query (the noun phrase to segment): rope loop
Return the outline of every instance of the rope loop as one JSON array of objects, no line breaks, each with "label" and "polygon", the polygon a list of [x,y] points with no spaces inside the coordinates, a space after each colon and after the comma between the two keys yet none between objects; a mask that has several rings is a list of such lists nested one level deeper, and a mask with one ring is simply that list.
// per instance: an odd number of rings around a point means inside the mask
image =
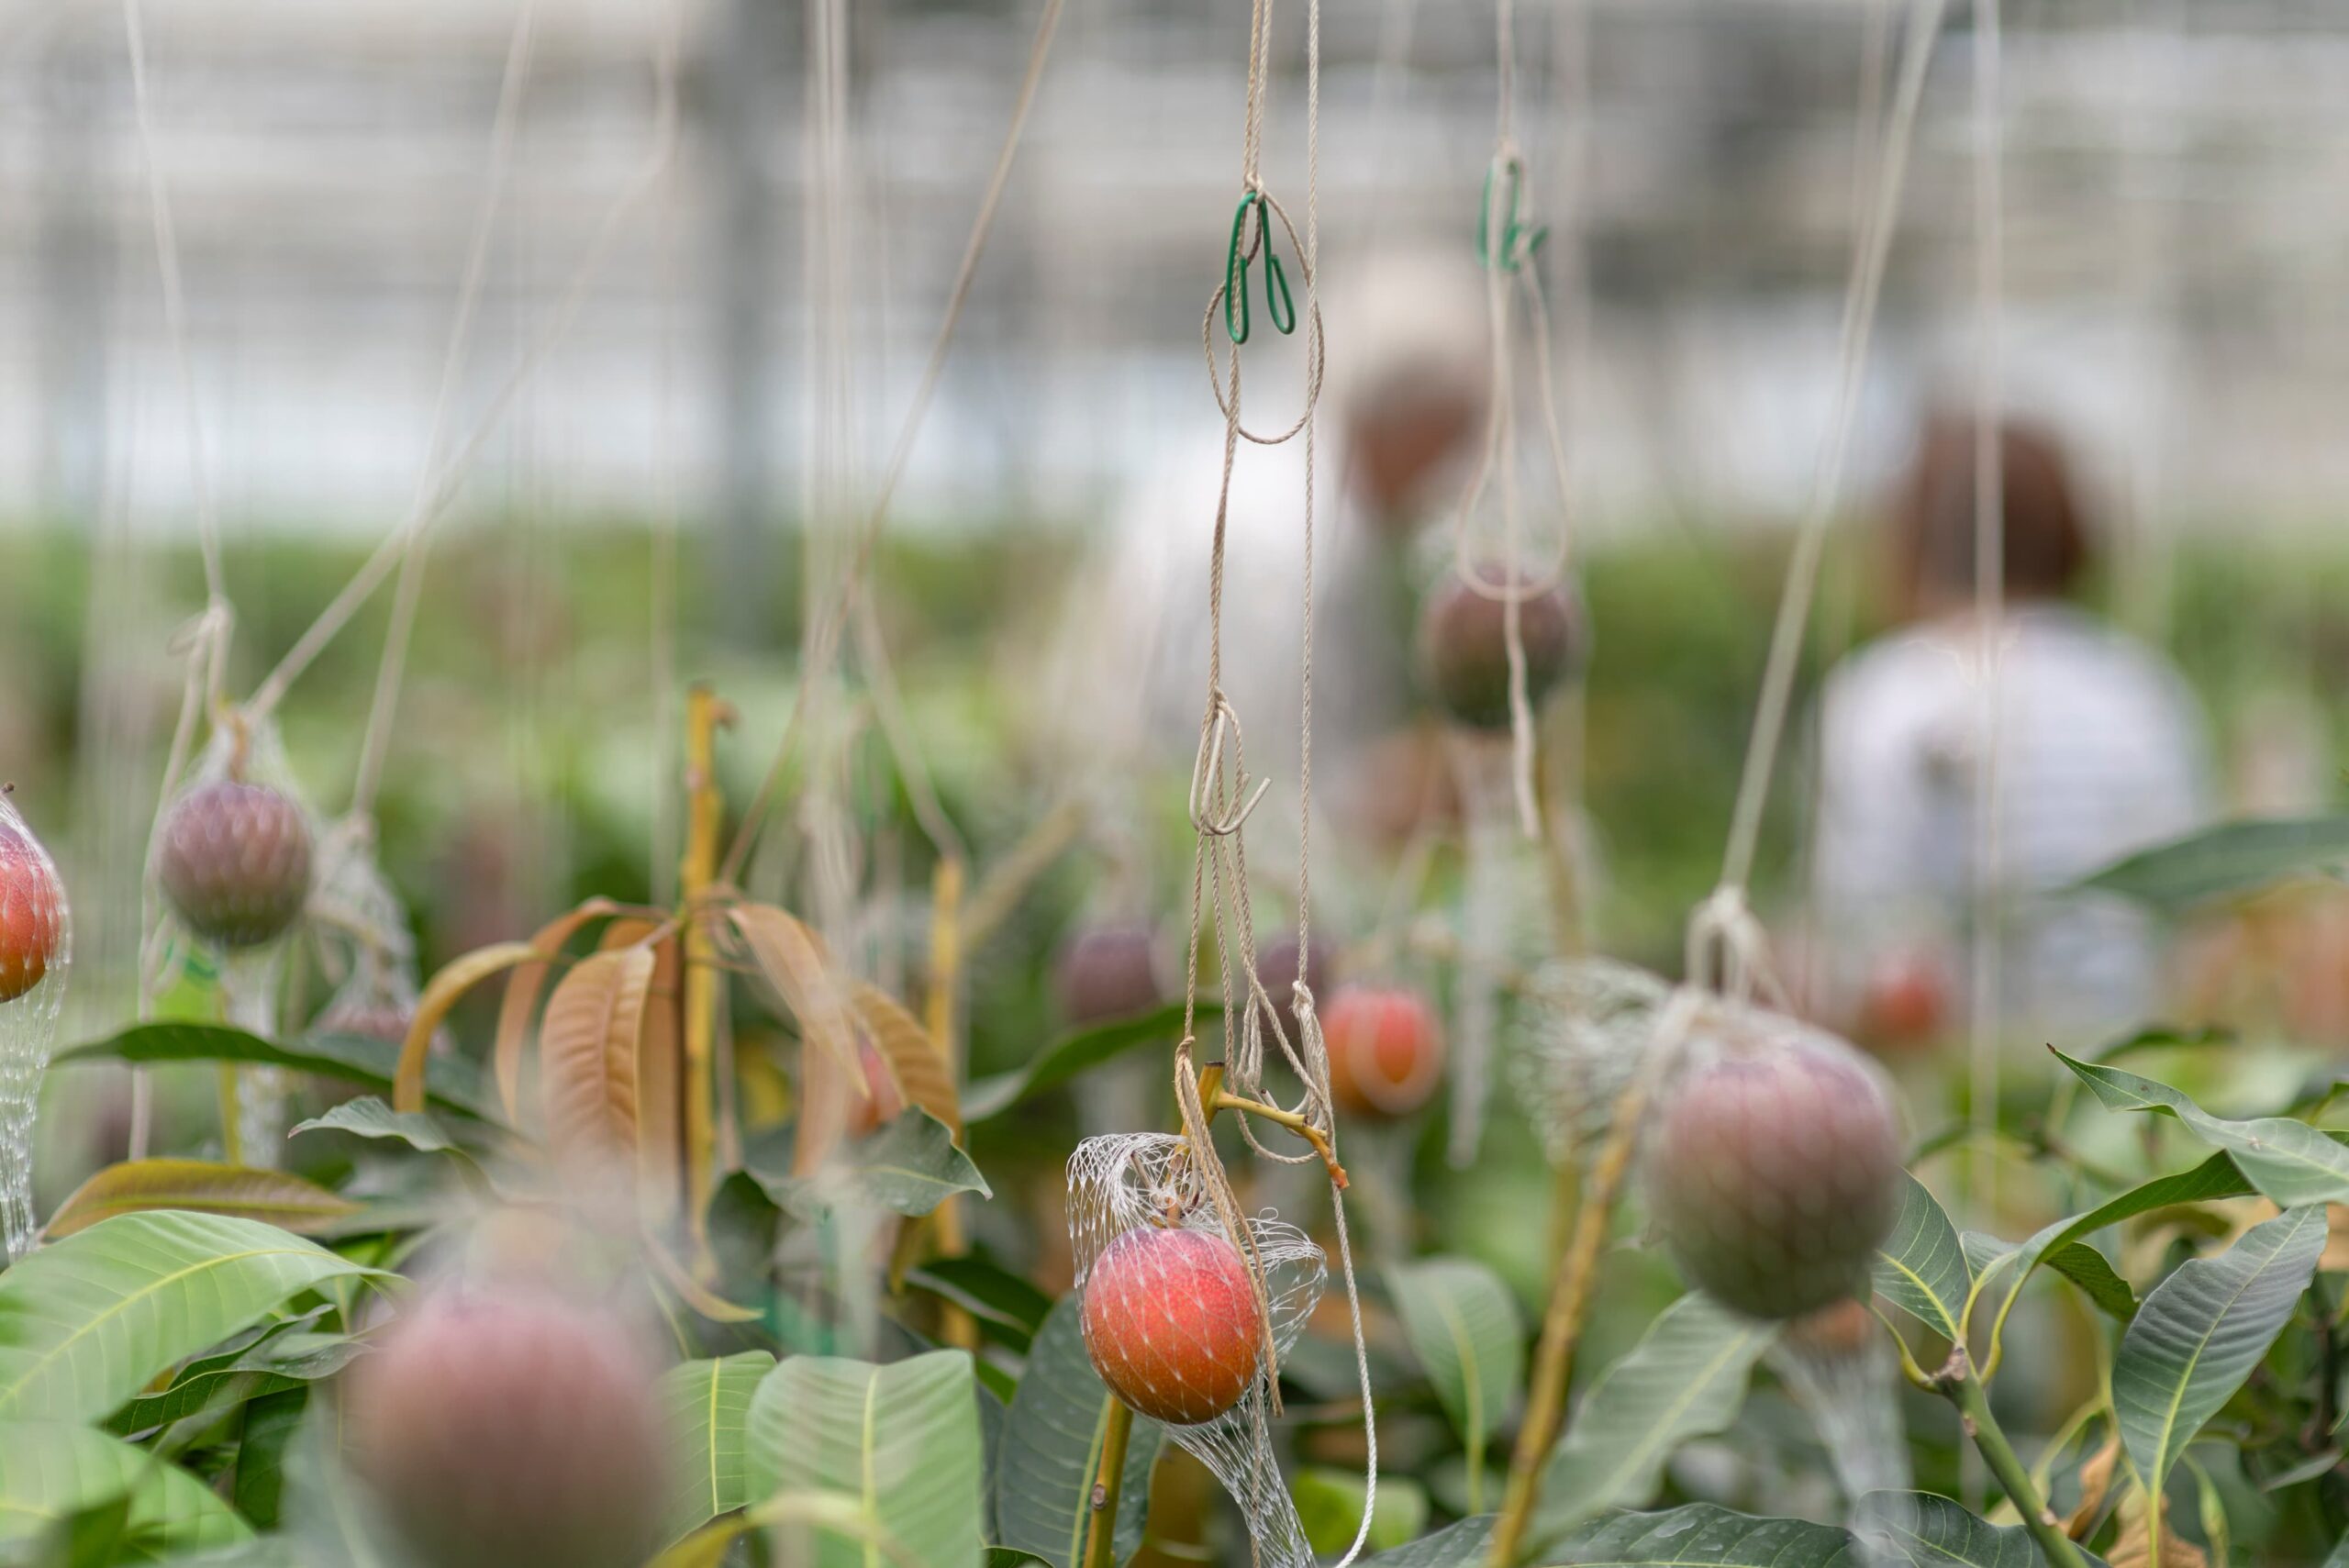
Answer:
[{"label": "rope loop", "polygon": [[1780,1011],[1791,1010],[1790,1000],[1770,960],[1767,935],[1751,907],[1742,884],[1723,883],[1695,907],[1690,917],[1687,938],[1685,984],[1689,987],[1710,991],[1743,1004],[1760,998]]},{"label": "rope loop", "polygon": [[[1219,410],[1239,436],[1259,446],[1281,445],[1305,431],[1317,408],[1325,380],[1326,352],[1313,254],[1283,205],[1260,184],[1252,183],[1236,208],[1224,280],[1211,297],[1202,325],[1203,355]],[[1272,242],[1266,214],[1276,220],[1297,261],[1304,298],[1307,366],[1304,406],[1293,422],[1275,435],[1252,430],[1239,421],[1236,382],[1238,351],[1252,331],[1245,285],[1248,264],[1261,250],[1265,262],[1267,308],[1276,330],[1293,334],[1300,314]],[[1214,339],[1214,322],[1219,311],[1224,317],[1227,335],[1232,342],[1232,362],[1220,359]],[[1252,230],[1245,220],[1252,208],[1258,217]]]},{"label": "rope loop", "polygon": [[[1188,798],[1188,815],[1196,832],[1210,838],[1229,838],[1238,834],[1271,784],[1270,778],[1259,780],[1251,793],[1244,765],[1244,737],[1236,713],[1219,688],[1213,692],[1197,757]],[[1231,739],[1232,762],[1228,778],[1223,759],[1227,732]]]}]

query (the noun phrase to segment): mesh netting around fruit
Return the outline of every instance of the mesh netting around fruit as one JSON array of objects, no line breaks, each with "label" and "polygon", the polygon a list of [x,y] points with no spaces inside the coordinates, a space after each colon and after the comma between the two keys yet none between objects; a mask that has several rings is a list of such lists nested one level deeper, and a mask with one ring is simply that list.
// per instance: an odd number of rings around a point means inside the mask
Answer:
[{"label": "mesh netting around fruit", "polygon": [[52,861],[7,797],[0,793],[0,857],[21,855],[43,873],[54,895],[46,907],[8,907],[18,897],[38,897],[38,890],[12,892],[16,877],[0,885],[0,932],[30,938],[47,948],[39,977],[8,1001],[0,1002],[0,1241],[10,1262],[29,1250],[37,1234],[31,1199],[32,1152],[39,1085],[52,1050],[72,956],[70,910]]},{"label": "mesh netting around fruit", "polygon": [[1911,1484],[1907,1435],[1901,1407],[1902,1377],[1889,1335],[1865,1307],[1854,1301],[1791,1324],[1765,1354],[1770,1367],[1810,1418],[1846,1500],[1854,1504],[1873,1492],[1906,1492]]},{"label": "mesh netting around fruit", "polygon": [[[406,907],[382,871],[372,823],[363,817],[346,817],[328,829],[320,844],[317,871],[307,910],[322,964],[336,989],[309,1025],[314,1032],[355,1035],[397,1042],[404,1039],[420,997],[416,956]],[[445,1029],[435,1032],[434,1050],[444,1050],[449,1043]]]},{"label": "mesh netting around fruit", "polygon": [[[249,946],[226,946],[216,934],[199,929],[172,897],[163,873],[173,849],[169,826],[182,806],[203,792],[226,783],[262,786],[283,797],[297,813],[304,842],[299,859],[306,884],[301,904],[317,889],[316,861],[322,826],[300,790],[274,723],[235,713],[215,727],[205,751],[164,807],[157,859],[148,873],[166,894],[158,901],[165,917],[156,929],[154,957],[147,968],[159,990],[168,971],[194,950],[207,951],[217,970],[226,1021],[250,1033],[273,1040],[279,1034],[279,1004],[290,937],[303,925],[300,911],[280,929]],[[235,1119],[239,1162],[249,1166],[272,1166],[282,1152],[285,1098],[284,1074],[274,1067],[245,1067],[236,1073]],[[232,892],[221,894],[224,916],[250,920],[250,902]],[[234,873],[249,867],[223,864],[206,881],[206,891],[234,887]],[[278,874],[297,857],[282,853],[258,858]]]},{"label": "mesh netting around fruit", "polygon": [[1610,958],[1553,962],[1539,970],[1523,1000],[1526,1021],[1521,1046],[1508,1064],[1518,1092],[1554,1162],[1585,1161],[1606,1138],[1615,1103],[1631,1082],[1675,991],[1668,982],[1649,971]]},{"label": "mesh netting around fruit", "polygon": [[1273,1568],[1310,1568],[1314,1559],[1269,1440],[1275,1373],[1265,1365],[1268,1340],[1273,1366],[1294,1346],[1327,1283],[1326,1257],[1302,1231],[1267,1211],[1241,1218],[1237,1236],[1219,1214],[1208,1177],[1181,1135],[1143,1133],[1087,1138],[1074,1151],[1067,1168],[1070,1231],[1076,1263],[1080,1319],[1097,1369],[1127,1403],[1163,1422],[1172,1437],[1214,1473],[1245,1514],[1256,1562]]}]

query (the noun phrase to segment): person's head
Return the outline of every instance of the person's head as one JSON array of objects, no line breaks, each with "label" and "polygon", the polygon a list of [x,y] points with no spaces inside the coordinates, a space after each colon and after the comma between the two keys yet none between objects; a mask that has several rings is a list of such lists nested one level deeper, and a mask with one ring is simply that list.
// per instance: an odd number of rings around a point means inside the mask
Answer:
[{"label": "person's head", "polygon": [[[1927,418],[1917,450],[1892,507],[1894,589],[1906,612],[1920,617],[1943,613],[1973,602],[1976,588],[1976,423],[1971,416],[1939,413]],[[2062,447],[2051,431],[2011,417],[1997,432],[2002,472],[2001,577],[2009,600],[2059,599],[2077,593],[2091,560],[2091,538]]]},{"label": "person's head", "polygon": [[1349,484],[1366,510],[1382,525],[1408,524],[1432,480],[1481,439],[1488,409],[1491,352],[1485,277],[1473,260],[1457,250],[1384,250],[1333,268],[1335,284],[1329,312],[1329,382],[1346,439]]}]

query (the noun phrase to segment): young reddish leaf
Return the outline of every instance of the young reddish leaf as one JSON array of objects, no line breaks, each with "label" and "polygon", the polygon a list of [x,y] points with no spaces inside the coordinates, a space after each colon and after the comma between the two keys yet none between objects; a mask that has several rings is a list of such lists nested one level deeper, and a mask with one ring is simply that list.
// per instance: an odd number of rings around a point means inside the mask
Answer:
[{"label": "young reddish leaf", "polygon": [[859,981],[851,998],[856,1018],[885,1063],[904,1101],[927,1110],[961,1138],[963,1125],[959,1099],[951,1069],[943,1054],[921,1023],[906,1007],[874,985]]},{"label": "young reddish leaf", "polygon": [[158,1159],[116,1163],[97,1172],[57,1208],[44,1233],[54,1240],[120,1214],[153,1210],[186,1210],[260,1220],[299,1234],[319,1229],[358,1211],[360,1206],[293,1173],[179,1159]]},{"label": "young reddish leaf", "polygon": [[510,977],[502,1001],[496,1029],[494,1055],[498,1090],[509,1122],[518,1122],[521,1065],[530,1021],[555,957],[580,929],[596,918],[618,913],[618,905],[598,896],[586,901],[541,928],[529,942],[540,960],[517,966]]},{"label": "young reddish leaf", "polygon": [[657,960],[652,948],[641,946],[595,954],[581,962],[558,984],[549,1001],[540,1030],[540,1087],[548,1143],[558,1158],[597,1157],[632,1165],[636,1151],[638,1052]]}]

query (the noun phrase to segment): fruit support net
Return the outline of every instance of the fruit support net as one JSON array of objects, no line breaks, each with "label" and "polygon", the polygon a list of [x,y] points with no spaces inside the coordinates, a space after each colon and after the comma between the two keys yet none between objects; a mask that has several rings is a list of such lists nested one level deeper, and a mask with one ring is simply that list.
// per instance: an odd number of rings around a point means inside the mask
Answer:
[{"label": "fruit support net", "polygon": [[[31,1199],[32,1148],[39,1087],[52,1049],[66,987],[72,949],[70,914],[61,896],[58,900],[56,944],[40,979],[20,996],[0,1005],[0,1243],[5,1243],[6,1261],[13,1262],[30,1249],[37,1234]],[[48,872],[51,886],[61,886],[52,864],[29,828],[5,795],[0,795],[0,840],[14,837]]]},{"label": "fruit support net", "polygon": [[[1206,1464],[1239,1505],[1245,1518],[1254,1562],[1268,1568],[1310,1568],[1316,1560],[1278,1467],[1269,1435],[1279,1362],[1293,1348],[1325,1289],[1328,1271],[1324,1253],[1303,1231],[1267,1211],[1241,1219],[1242,1235],[1230,1234],[1213,1199],[1205,1170],[1183,1136],[1162,1133],[1131,1133],[1086,1138],[1073,1152],[1067,1167],[1069,1228],[1074,1255],[1080,1320],[1094,1271],[1111,1244],[1137,1229],[1182,1228],[1224,1240],[1238,1249],[1262,1284],[1263,1331],[1270,1348],[1237,1404],[1203,1422],[1165,1424],[1174,1440]],[[1180,1312],[1169,1309],[1163,1322],[1172,1333],[1185,1332]]]}]

